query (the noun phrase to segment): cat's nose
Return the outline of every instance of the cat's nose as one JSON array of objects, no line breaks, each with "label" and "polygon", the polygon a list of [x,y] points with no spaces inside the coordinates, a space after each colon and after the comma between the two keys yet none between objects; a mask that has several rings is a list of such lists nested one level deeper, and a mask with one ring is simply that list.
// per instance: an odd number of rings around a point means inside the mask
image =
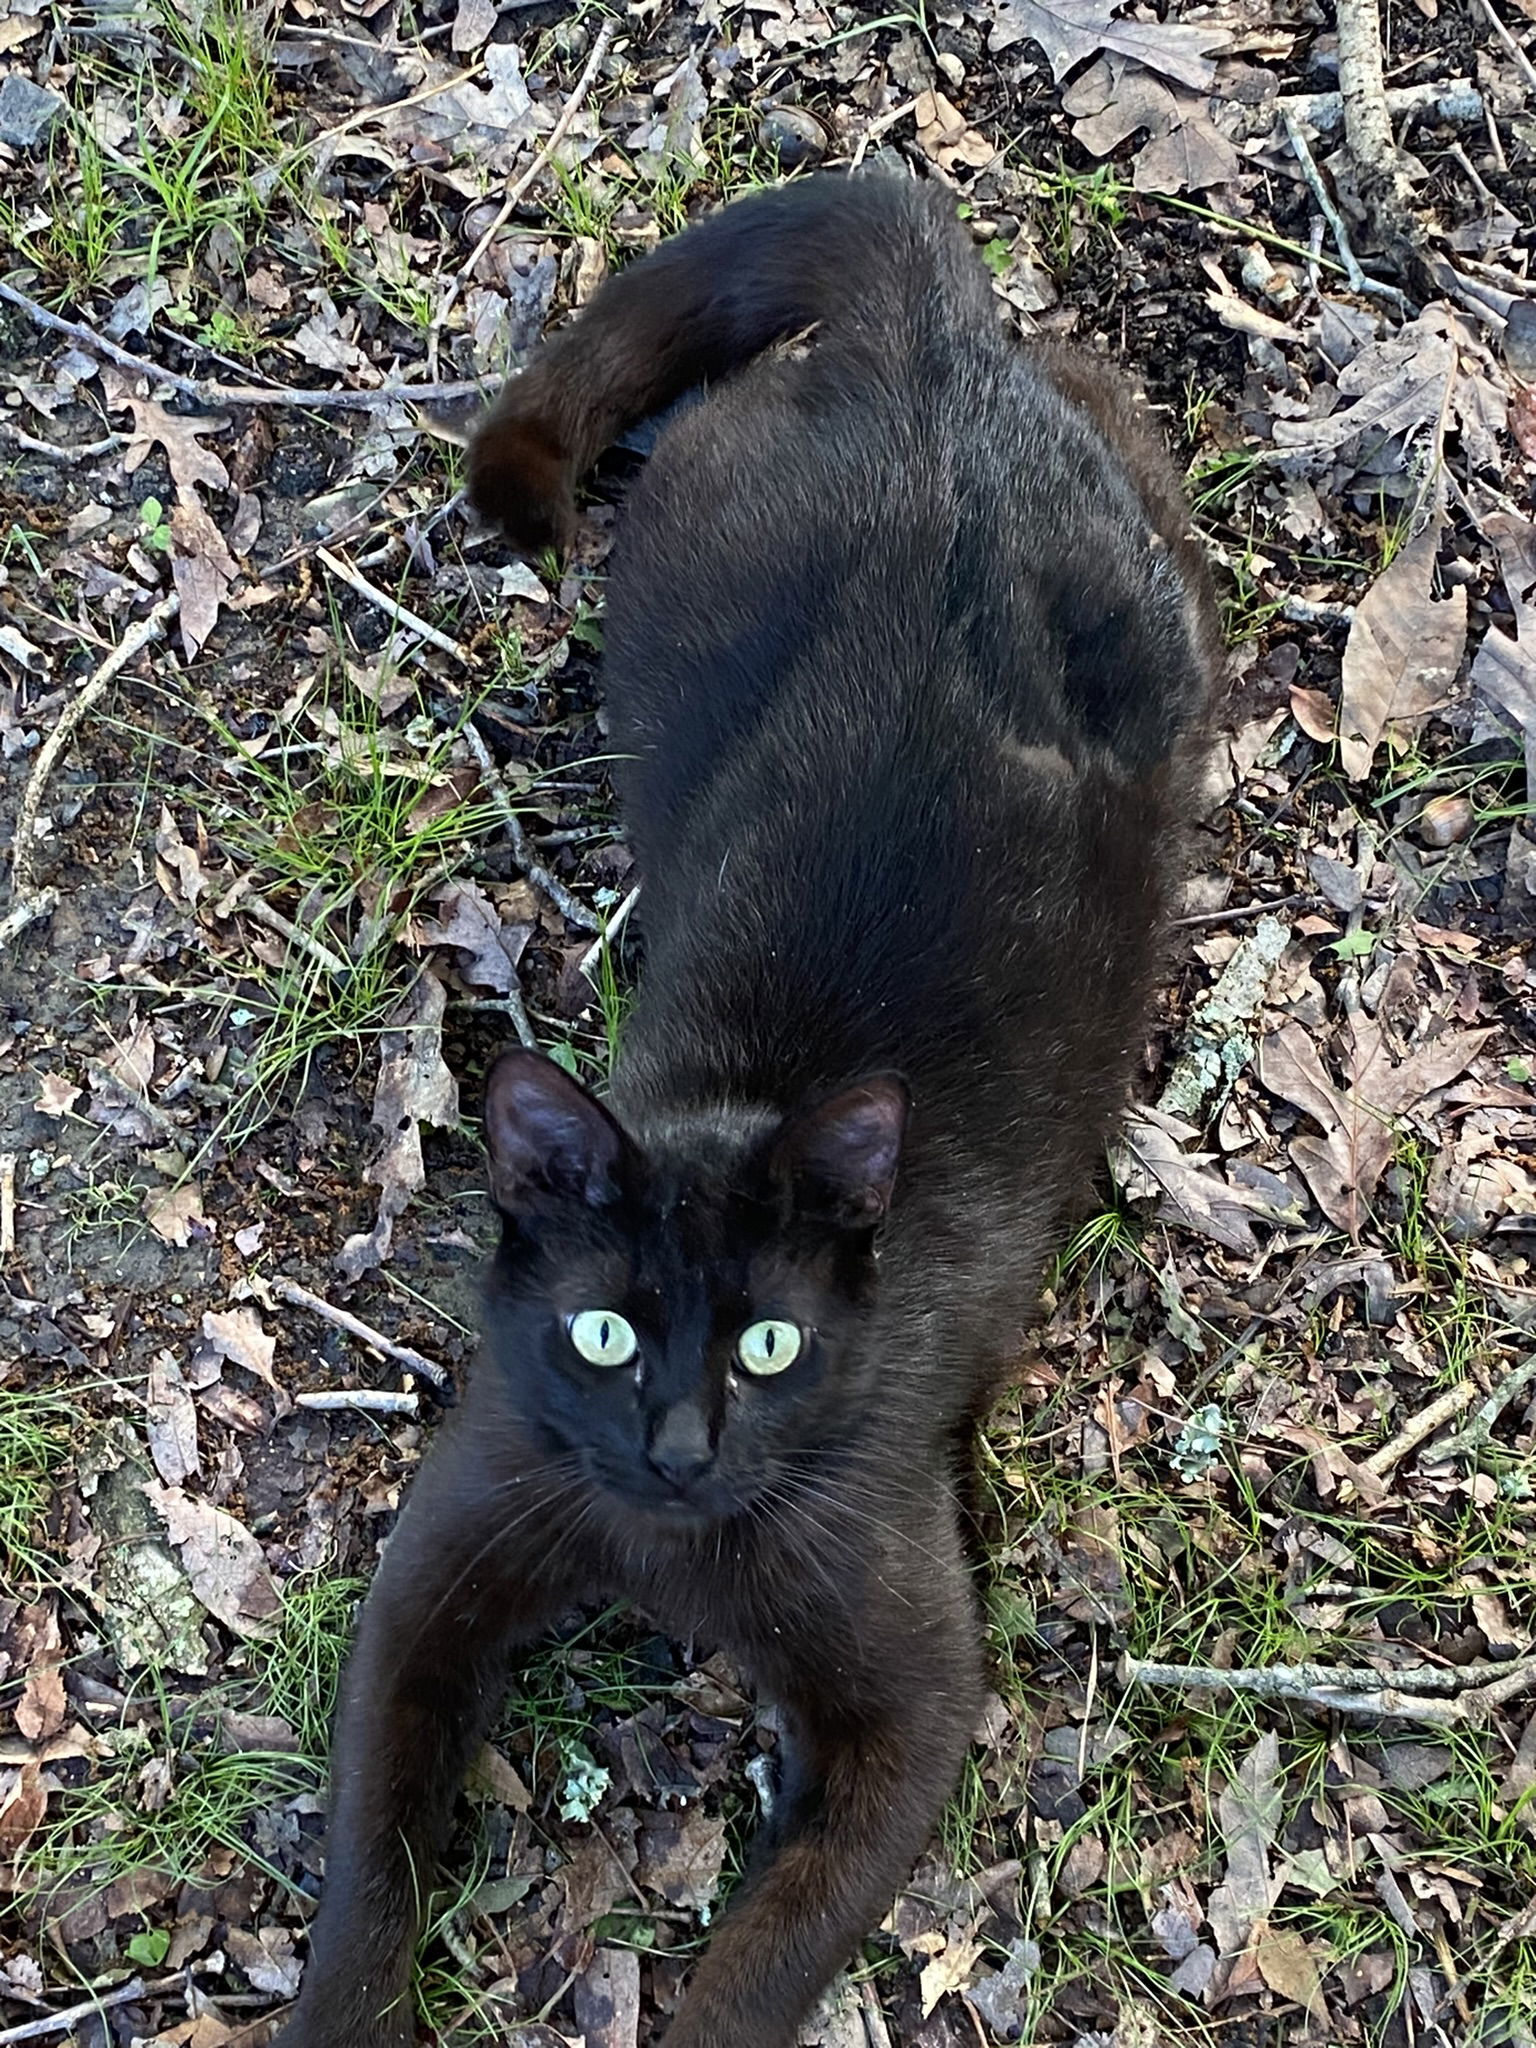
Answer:
[{"label": "cat's nose", "polygon": [[715,1460],[706,1417],[692,1402],[681,1402],[668,1409],[656,1427],[650,1443],[649,1458],[653,1469],[679,1489],[685,1488],[708,1470]]}]

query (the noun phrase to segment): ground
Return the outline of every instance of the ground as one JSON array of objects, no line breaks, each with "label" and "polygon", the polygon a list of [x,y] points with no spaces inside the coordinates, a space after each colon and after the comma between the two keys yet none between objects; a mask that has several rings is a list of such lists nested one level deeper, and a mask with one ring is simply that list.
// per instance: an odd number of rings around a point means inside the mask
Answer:
[{"label": "ground", "polygon": [[[600,688],[602,561],[634,451],[604,468],[572,564],[520,564],[462,515],[455,436],[499,375],[618,264],[722,197],[813,165],[883,157],[953,189],[996,281],[1000,316],[1137,368],[1181,464],[1218,572],[1232,659],[1179,921],[1128,1124],[983,1444],[993,1693],[961,1790],[929,1855],[805,2038],[847,2048],[974,2043],[1532,2043],[1536,2038],[1533,1280],[1536,580],[1530,0],[1416,0],[1393,10],[1385,76],[1413,175],[1413,250],[1383,229],[1329,104],[1340,44],[1310,0],[1113,11],[1090,0],[959,0],[884,13],[796,0],[600,11],[551,0],[297,1],[245,12],[175,0],[104,12],[0,3],[0,736],[14,884],[3,929],[0,1083],[0,2038],[260,2045],[295,1992],[322,1861],[325,1733],[341,1656],[377,1547],[476,1342],[477,1275],[493,1234],[476,1132],[478,1077],[517,1029],[598,1082],[612,1059],[634,971],[628,857],[607,795]],[[772,1726],[709,1646],[666,1643],[629,1617],[581,1615],[530,1664],[476,1773],[420,1954],[419,1999],[438,2037],[635,2048],[663,2023],[751,1832]]]}]

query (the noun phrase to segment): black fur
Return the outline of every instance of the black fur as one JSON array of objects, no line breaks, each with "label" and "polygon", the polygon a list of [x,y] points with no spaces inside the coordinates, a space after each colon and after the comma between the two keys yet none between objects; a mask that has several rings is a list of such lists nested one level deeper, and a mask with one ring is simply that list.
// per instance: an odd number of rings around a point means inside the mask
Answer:
[{"label": "black fur", "polygon": [[[487,1355],[419,1481],[368,1603],[337,1742],[327,1895],[288,2048],[404,2042],[415,1883],[440,1845],[453,1792],[502,1686],[506,1653],[579,1597],[628,1596],[670,1630],[723,1644],[786,1711],[796,1769],[767,1857],[724,1919],[667,2034],[669,2048],[787,2048],[804,2011],[884,1907],[931,1828],[971,1736],[982,1671],[955,1503],[969,1429],[1017,1347],[1047,1254],[1101,1154],[1141,1023],[1162,911],[1166,840],[1182,803],[1183,751],[1208,695],[1215,632],[1177,481],[1118,380],[1070,356],[1020,348],[998,321],[984,272],[941,198],[893,180],[824,178],[734,205],[625,272],[502,394],[471,453],[472,496],[526,542],[570,534],[577,477],[611,436],[701,378],[725,380],[666,431],[627,509],[607,599],[607,684],[625,817],[643,878],[644,976],[606,1108],[537,1055],[504,1055],[487,1088],[487,1145],[506,1234],[490,1286]],[[579,1356],[568,1318],[590,1308],[628,1319],[640,1348],[618,1369]],[[803,1333],[789,1369],[755,1378],[735,1354],[743,1328],[768,1317]]]}]

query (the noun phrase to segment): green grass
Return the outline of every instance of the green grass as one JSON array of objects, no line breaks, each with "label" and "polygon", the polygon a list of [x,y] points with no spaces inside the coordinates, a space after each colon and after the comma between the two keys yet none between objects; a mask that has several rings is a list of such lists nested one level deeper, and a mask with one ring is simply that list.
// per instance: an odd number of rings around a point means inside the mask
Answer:
[{"label": "green grass", "polygon": [[1038,197],[1038,226],[1041,246],[1053,271],[1068,274],[1077,255],[1098,241],[1113,243],[1127,218],[1130,187],[1117,166],[1105,163],[1085,172],[1072,171],[1059,157],[1054,168],[1030,168]]},{"label": "green grass", "polygon": [[37,1589],[49,1582],[52,1570],[47,1549],[42,1542],[42,1524],[57,1481],[71,1453],[71,1427],[78,1415],[76,1404],[53,1391],[29,1391],[0,1385],[0,1587]]}]

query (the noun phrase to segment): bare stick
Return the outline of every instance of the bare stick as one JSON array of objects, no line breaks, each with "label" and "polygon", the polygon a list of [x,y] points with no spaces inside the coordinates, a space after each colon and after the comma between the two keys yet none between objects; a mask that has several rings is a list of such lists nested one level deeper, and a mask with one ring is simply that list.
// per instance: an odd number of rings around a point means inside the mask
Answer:
[{"label": "bare stick", "polygon": [[506,1014],[511,1021],[521,1044],[526,1048],[537,1051],[542,1050],[519,989],[515,986],[503,996],[474,1001],[467,1006],[477,1011]]},{"label": "bare stick", "polygon": [[61,334],[95,355],[207,405],[228,404],[343,410],[369,410],[404,403],[450,403],[488,395],[484,380],[382,386],[372,390],[307,389],[302,387],[230,385],[193,378],[165,368],[106,339],[87,326],[56,315],[5,281],[0,279],[0,298],[20,309],[40,327]]},{"label": "bare stick", "polygon": [[1347,145],[1355,165],[1360,193],[1381,240],[1410,276],[1418,276],[1424,268],[1415,227],[1412,194],[1401,153],[1397,148],[1386,103],[1378,0],[1337,0],[1339,83]]},{"label": "bare stick", "polygon": [[279,935],[307,955],[334,977],[346,979],[352,972],[351,965],[312,934],[297,926],[262,898],[252,897],[239,903],[240,910]]},{"label": "bare stick", "polygon": [[1300,893],[1267,900],[1257,900],[1248,904],[1180,917],[1171,921],[1174,927],[1208,927],[1239,922],[1277,912],[1302,908],[1316,908],[1323,899],[1314,894]]},{"label": "bare stick", "polygon": [[1353,251],[1344,223],[1324,183],[1299,122],[1290,109],[1283,112],[1284,126],[1301,170],[1333,235],[1351,287],[1358,291],[1366,290],[1368,282]]},{"label": "bare stick", "polygon": [[582,71],[557,120],[527,170],[510,185],[497,212],[458,271],[451,278],[431,322],[428,341],[428,361],[435,369],[439,338],[454,305],[485,252],[565,138],[618,31],[618,19],[608,19],[599,30]]},{"label": "bare stick", "polygon": [[16,1183],[17,1154],[9,1152],[0,1156],[0,1261],[8,1260],[15,1252]]},{"label": "bare stick", "polygon": [[465,723],[463,735],[479,766],[487,788],[507,828],[515,860],[529,880],[579,929],[595,934],[602,930],[602,923],[536,858],[524,827],[482,736],[472,723]]},{"label": "bare stick", "polygon": [[596,939],[583,955],[577,966],[583,974],[589,974],[606,947],[610,946],[623,928],[639,897],[640,889],[638,883],[625,897]]},{"label": "bare stick", "polygon": [[1470,1405],[1477,1397],[1478,1389],[1471,1381],[1463,1381],[1445,1392],[1409,1420],[1398,1433],[1379,1449],[1360,1462],[1363,1471],[1375,1478],[1384,1477],[1415,1448]]},{"label": "bare stick", "polygon": [[1536,1657],[1501,1665],[1480,1664],[1450,1671],[1427,1666],[1387,1673],[1368,1668],[1339,1668],[1311,1664],[1240,1668],[1226,1672],[1212,1667],[1166,1664],[1125,1656],[1120,1665],[1121,1682],[1188,1689],[1243,1691],[1262,1698],[1291,1700],[1339,1712],[1408,1719],[1443,1727],[1481,1723],[1495,1707],[1536,1684]]},{"label": "bare stick", "polygon": [[1488,1443],[1493,1428],[1504,1409],[1536,1379],[1536,1353],[1510,1370],[1480,1407],[1463,1430],[1435,1446],[1432,1455],[1436,1463],[1476,1452]]},{"label": "bare stick", "polygon": [[174,593],[161,599],[149,613],[128,630],[66,707],[54,729],[39,751],[19,807],[13,838],[12,857],[13,892],[20,899],[31,894],[35,864],[35,838],[37,821],[49,777],[69,740],[115,677],[143,648],[160,638],[180,608],[180,598]]},{"label": "bare stick", "polygon": [[415,1392],[363,1389],[329,1392],[301,1393],[293,1397],[296,1407],[317,1411],[339,1411],[351,1409],[372,1413],[402,1413],[415,1414],[419,1412],[419,1400]]},{"label": "bare stick", "polygon": [[94,441],[76,444],[56,443],[30,435],[9,422],[0,422],[0,428],[13,443],[24,450],[67,463],[93,458],[113,451],[124,444],[126,436],[114,432]]},{"label": "bare stick", "polygon": [[131,2002],[145,1995],[146,1988],[142,1980],[136,1977],[124,1984],[70,2007],[0,2031],[0,2048],[13,2044],[45,2038],[51,2035],[68,2031],[78,2023],[106,2009]]},{"label": "bare stick", "polygon": [[440,1390],[451,1388],[452,1381],[448,1370],[410,1347],[396,1343],[349,1312],[326,1301],[285,1276],[278,1275],[270,1281],[272,1291],[290,1304],[306,1309],[420,1375]]},{"label": "bare stick", "polygon": [[335,575],[408,630],[465,665],[470,661],[467,652],[460,644],[376,587],[358,571],[323,547],[316,550],[319,560]]}]

